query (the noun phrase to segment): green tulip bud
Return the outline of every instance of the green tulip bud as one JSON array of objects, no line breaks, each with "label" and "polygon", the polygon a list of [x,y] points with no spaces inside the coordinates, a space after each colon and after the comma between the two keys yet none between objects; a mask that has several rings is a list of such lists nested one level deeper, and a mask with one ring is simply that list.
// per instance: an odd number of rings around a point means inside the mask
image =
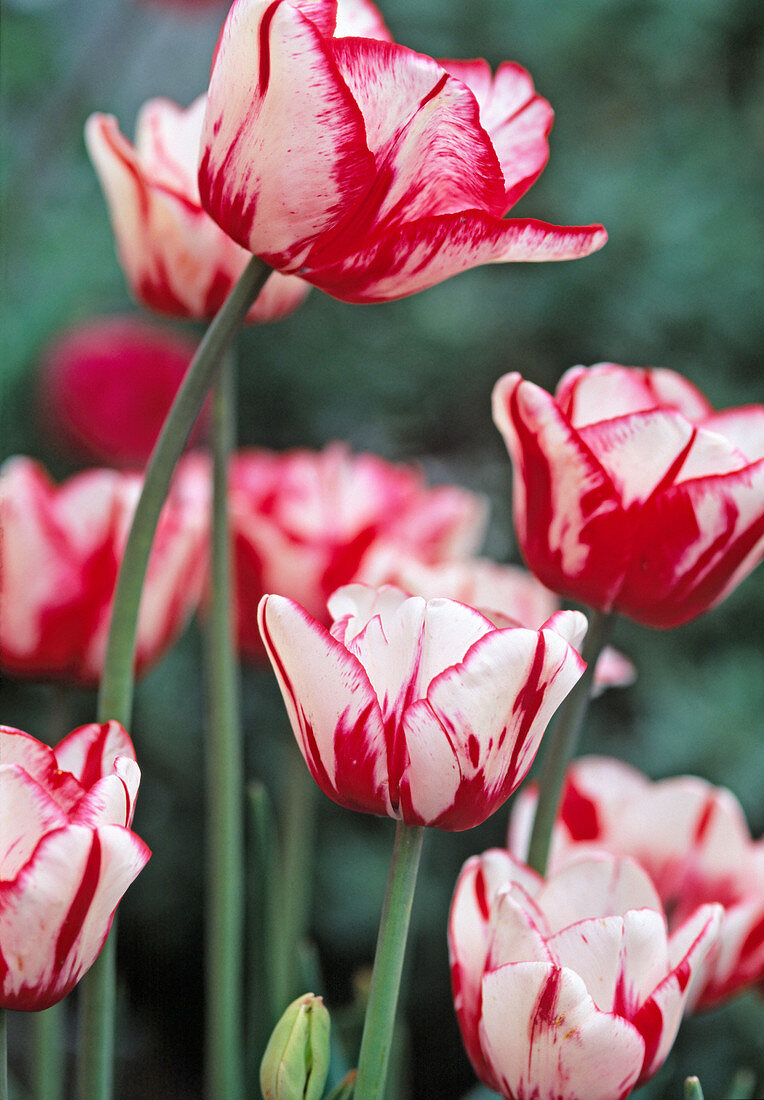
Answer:
[{"label": "green tulip bud", "polygon": [[330,1057],[330,1018],[321,998],[309,993],[295,1000],[285,1011],[271,1035],[261,1064],[260,1083],[264,1100],[320,1100],[328,1074]]}]

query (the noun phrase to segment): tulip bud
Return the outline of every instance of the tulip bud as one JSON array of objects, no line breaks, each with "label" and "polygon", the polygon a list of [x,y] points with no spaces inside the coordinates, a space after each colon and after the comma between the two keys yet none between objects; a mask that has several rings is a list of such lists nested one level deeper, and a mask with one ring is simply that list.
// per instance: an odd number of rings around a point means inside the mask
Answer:
[{"label": "tulip bud", "polygon": [[308,992],[296,1000],[286,1009],[271,1035],[261,1064],[260,1081],[263,1100],[320,1100],[328,1073],[330,1057],[329,1039],[330,1031],[330,1018],[321,998]]}]

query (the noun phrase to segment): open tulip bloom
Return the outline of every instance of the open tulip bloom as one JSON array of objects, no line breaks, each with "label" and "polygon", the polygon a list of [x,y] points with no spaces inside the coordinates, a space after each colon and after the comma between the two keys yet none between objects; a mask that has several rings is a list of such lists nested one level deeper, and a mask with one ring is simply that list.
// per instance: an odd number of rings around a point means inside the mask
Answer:
[{"label": "open tulip bloom", "polygon": [[449,922],[449,944],[456,1011],[467,1052],[480,1079],[508,1100],[619,1100],[659,1070],[675,1039],[692,977],[716,941],[722,912],[718,905],[703,905],[669,936],[661,904],[649,877],[634,861],[603,856],[574,863],[545,880],[502,850],[491,850],[466,862],[456,885]]},{"label": "open tulip bloom", "polygon": [[356,303],[390,300],[420,291],[475,265],[496,262],[574,259],[598,250],[607,240],[602,226],[556,227],[531,219],[503,219],[506,213],[535,181],[546,163],[552,114],[549,104],[535,93],[528,73],[516,64],[504,63],[493,77],[485,61],[436,61],[393,43],[371,4],[350,0],[237,0],[227,18],[214,60],[202,138],[199,183],[201,201],[212,217],[235,241],[281,272],[296,274],[336,297]]},{"label": "open tulip bloom", "polygon": [[[114,117],[98,113],[89,117],[85,132],[87,148],[101,182],[109,208],[120,259],[134,296],[149,308],[170,316],[204,319],[214,317],[245,268],[250,256],[218,227],[200,205],[196,174],[199,142],[205,107],[205,96],[201,96],[186,111],[167,99],[148,100],[139,113],[134,146],[123,136]],[[273,321],[297,308],[310,289],[301,279],[273,274],[246,316],[249,323]]]},{"label": "open tulip bloom", "polygon": [[670,370],[629,368],[607,363],[588,368],[576,367],[564,374],[554,397],[513,372],[500,379],[494,390],[494,419],[507,444],[513,465],[515,528],[527,565],[545,585],[602,611],[617,610],[646,625],[665,629],[684,623],[720,601],[758,564],[764,553],[764,406],[755,405],[716,412],[694,385]]},{"label": "open tulip bloom", "polygon": [[[655,782],[616,758],[590,756],[573,761],[568,770],[558,817],[553,835],[549,867],[556,869],[596,849],[636,859],[652,878],[669,918],[670,928],[675,929],[702,903],[717,902],[725,908],[718,942],[694,974],[688,993],[688,1008],[709,1008],[741,991],[748,985],[764,982],[764,840],[753,841],[740,805],[732,793],[694,776],[672,777]],[[519,857],[525,853],[535,801],[534,792],[525,788],[513,806],[510,831],[510,850]]]},{"label": "open tulip bloom", "polygon": [[393,586],[377,589],[351,584],[335,592],[328,604],[334,621],[329,631],[292,600],[273,595],[264,596],[259,609],[260,630],[281,688],[295,735],[312,775],[325,794],[347,808],[398,819],[409,825],[431,825],[454,831],[475,827],[500,807],[527,774],[551,715],[579,678],[585,668],[575,648],[585,633],[586,621],[578,612],[558,612],[539,630],[497,628],[479,612],[455,601],[409,597]]},{"label": "open tulip bloom", "polygon": [[54,750],[19,730],[0,726],[0,1008],[42,1010],[62,1000],[94,962],[107,937],[118,902],[148,860],[151,852],[130,829],[140,777],[131,740],[118,722],[84,726],[70,733]]},{"label": "open tulip bloom", "polygon": [[[142,482],[139,474],[104,469],[81,472],[56,487],[40,465],[29,458],[15,456],[0,470],[0,606],[0,668],[10,674],[41,679],[61,679],[86,684],[95,683],[101,674],[119,563]],[[140,672],[158,660],[178,636],[198,602],[202,574],[206,530],[199,488],[188,479],[169,496],[162,513],[142,595],[135,664]]]}]

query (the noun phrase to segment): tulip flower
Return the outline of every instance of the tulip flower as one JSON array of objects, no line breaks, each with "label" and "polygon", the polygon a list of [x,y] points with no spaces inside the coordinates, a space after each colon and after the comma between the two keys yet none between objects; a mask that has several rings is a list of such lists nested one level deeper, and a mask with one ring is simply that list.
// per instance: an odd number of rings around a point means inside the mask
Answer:
[{"label": "tulip flower", "polygon": [[338,589],[328,601],[333,623],[329,631],[292,600],[274,595],[264,596],[259,609],[259,627],[284,697],[292,727],[313,778],[330,798],[348,808],[401,820],[408,825],[432,825],[452,831],[477,826],[500,807],[528,772],[549,719],[584,671],[576,649],[587,623],[578,612],[559,612],[538,631],[515,628],[498,629],[480,613],[455,601],[409,597],[392,586],[375,589],[357,584]]},{"label": "tulip flower", "polygon": [[[595,756],[578,759],[569,767],[552,842],[550,866],[555,869],[596,849],[635,858],[651,877],[668,915],[670,928],[678,927],[701,903],[718,902],[725,908],[718,943],[694,975],[688,992],[688,1008],[708,1008],[764,979],[764,840],[753,842],[742,809],[732,793],[694,776],[673,777],[655,782],[620,760]],[[510,831],[510,849],[518,856],[525,852],[535,798],[533,792],[523,791],[513,809]]]},{"label": "tulip flower", "polygon": [[78,459],[124,468],[142,468],[148,460],[167,413],[195,351],[195,346],[176,334],[127,316],[94,320],[70,330],[54,343],[46,356],[37,391],[50,438]]},{"label": "tulip flower", "polygon": [[605,856],[572,864],[545,880],[501,850],[491,850],[466,862],[456,885],[449,921],[449,945],[455,1006],[465,1046],[479,1079],[509,1100],[528,1096],[542,1100],[620,1100],[659,1069],[674,1042],[692,976],[715,943],[721,915],[720,906],[702,905],[669,936],[660,901],[648,876],[635,862]]},{"label": "tulip flower", "polygon": [[382,26],[350,17],[358,5],[350,0],[236,0],[223,28],[212,70],[202,141],[199,184],[202,203],[217,223],[241,245],[284,274],[297,274],[335,297],[352,302],[384,301],[415,293],[475,265],[494,262],[574,259],[600,249],[607,237],[601,226],[556,227],[529,218],[504,220],[505,214],[537,178],[546,163],[552,114],[549,104],[535,93],[529,74],[516,64],[504,63],[493,77],[485,61],[437,61],[390,42]]},{"label": "tulip flower", "polygon": [[526,564],[545,585],[604,612],[617,610],[650,627],[671,628],[692,619],[720,601],[758,564],[764,552],[764,405],[715,411],[693,385],[673,371],[630,368],[602,363],[591,368],[575,367],[562,378],[555,397],[513,373],[501,378],[494,389],[494,419],[505,440],[513,462],[515,527]]},{"label": "tulip flower", "polygon": [[[84,684],[96,683],[101,674],[118,568],[142,482],[141,475],[110,470],[91,470],[77,474],[58,486],[51,483],[42,467],[27,457],[11,458],[0,471],[0,602],[0,669],[15,676],[72,680]],[[205,523],[200,489],[188,478],[172,491],[161,517],[144,587],[138,624],[136,668],[141,673],[158,660],[177,637],[198,602],[204,561]]]},{"label": "tulip flower", "polygon": [[[296,450],[280,454],[251,448],[232,455],[229,478],[229,506],[234,544],[236,613],[238,644],[242,653],[256,660],[265,656],[256,623],[258,602],[267,591],[291,597],[327,626],[326,600],[342,584],[365,579],[365,563],[376,547],[401,546],[421,559],[431,562],[465,556],[475,550],[486,526],[484,501],[465,490],[452,486],[425,487],[421,472],[413,467],[393,464],[370,454],[353,454],[343,444],[332,444],[320,452]],[[184,460],[179,474],[199,481],[208,463],[202,456],[193,455]]]},{"label": "tulip flower", "polygon": [[28,1011],[46,1009],[66,996],[94,962],[106,940],[118,902],[151,856],[148,847],[130,830],[140,774],[131,741],[119,722],[87,725],[68,734],[54,750],[20,730],[0,726],[0,1007]]},{"label": "tulip flower", "polygon": [[[216,314],[251,258],[212,221],[201,207],[196,176],[196,165],[205,100],[202,95],[186,111],[165,98],[148,101],[139,112],[134,147],[121,133],[114,117],[96,113],[88,119],[85,132],[86,144],[106,196],[121,263],[135,299],[154,310],[175,317],[208,319]],[[249,323],[272,321],[296,309],[310,289],[301,279],[274,275],[270,278],[246,317]]]},{"label": "tulip flower", "polygon": [[[393,547],[381,547],[371,553],[363,569],[363,582],[375,585],[392,584],[413,595],[418,595],[427,599],[443,597],[461,602],[477,609],[497,626],[521,626],[536,630],[560,608],[559,598],[527,571],[514,565],[501,565],[487,559],[473,559],[433,564],[427,564]],[[630,660],[612,647],[605,647],[597,662],[594,681],[595,695],[608,687],[631,685],[636,677],[636,669]]]}]

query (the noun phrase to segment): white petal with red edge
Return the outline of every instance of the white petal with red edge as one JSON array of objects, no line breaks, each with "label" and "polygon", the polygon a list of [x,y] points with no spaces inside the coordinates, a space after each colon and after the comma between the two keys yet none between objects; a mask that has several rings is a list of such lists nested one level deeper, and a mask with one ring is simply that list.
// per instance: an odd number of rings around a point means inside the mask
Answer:
[{"label": "white petal with red edge", "polygon": [[0,765],[4,766],[17,765],[42,787],[66,814],[78,803],[85,791],[75,777],[60,769],[55,753],[51,748],[25,732],[10,727],[0,726]]},{"label": "white petal with red edge", "polygon": [[647,873],[632,859],[603,855],[599,858],[590,858],[572,863],[562,869],[546,882],[535,900],[546,916],[552,933],[580,920],[624,914],[627,910],[646,908],[662,912],[660,899]]},{"label": "white petal with red edge", "polygon": [[356,658],[300,607],[286,598],[272,595],[263,597],[259,610],[260,630],[279,682],[295,735],[313,776],[326,793],[344,803],[360,803],[369,812],[392,815],[387,778],[387,748],[379,705],[367,675]]},{"label": "white petal with red edge", "polygon": [[[64,996],[94,961],[105,940],[116,904],[150,857],[148,847],[128,830],[110,824],[95,831],[76,825],[52,832],[42,839],[30,861],[12,881],[0,883],[0,970],[5,970],[0,997],[0,1006],[24,1009],[46,1008]],[[29,928],[35,928],[35,936],[29,936]]]},{"label": "white petal with red edge", "polygon": [[299,273],[307,280],[335,297],[351,302],[371,302],[393,300],[424,290],[468,269],[482,264],[520,261],[539,262],[580,258],[600,249],[606,243],[607,234],[601,226],[559,227],[533,220],[501,219],[479,211],[467,210],[460,213],[447,214],[398,225],[369,239],[360,249],[351,253],[333,255],[330,247],[307,259]]},{"label": "white petal with red edge", "polygon": [[223,31],[211,77],[203,135],[199,183],[203,204],[220,226],[242,246],[294,273],[316,237],[333,231],[367,191],[374,176],[373,158],[367,149],[362,116],[338,71],[329,44],[312,22],[283,0],[268,4],[250,0],[240,0],[230,12]]},{"label": "white petal with red edge", "polygon": [[1,764],[0,769],[0,881],[12,880],[30,857],[40,839],[47,833],[68,824],[67,815],[45,789],[18,764]]},{"label": "white petal with red edge", "polygon": [[135,760],[135,751],[131,740],[127,732],[119,722],[113,720],[103,724],[93,723],[77,728],[60,741],[54,750],[59,767],[74,774],[84,787],[89,787],[103,776],[110,774],[114,769],[117,758],[121,756]]},{"label": "white petal with red edge", "polygon": [[541,1100],[619,1100],[628,1094],[638,1076],[645,1046],[637,1030],[626,1021],[598,1011],[577,974],[540,962],[509,963],[487,974],[483,981],[483,1005],[480,1033],[483,1050],[504,1096],[534,1096]]},{"label": "white petal with red edge", "polygon": [[764,457],[764,406],[752,405],[715,412],[702,421],[702,427],[708,430],[717,432],[723,436],[744,455],[749,462],[754,462]]},{"label": "white petal with red edge", "polygon": [[392,37],[379,12],[370,0],[338,0],[335,33],[335,38],[352,36],[392,41]]}]

